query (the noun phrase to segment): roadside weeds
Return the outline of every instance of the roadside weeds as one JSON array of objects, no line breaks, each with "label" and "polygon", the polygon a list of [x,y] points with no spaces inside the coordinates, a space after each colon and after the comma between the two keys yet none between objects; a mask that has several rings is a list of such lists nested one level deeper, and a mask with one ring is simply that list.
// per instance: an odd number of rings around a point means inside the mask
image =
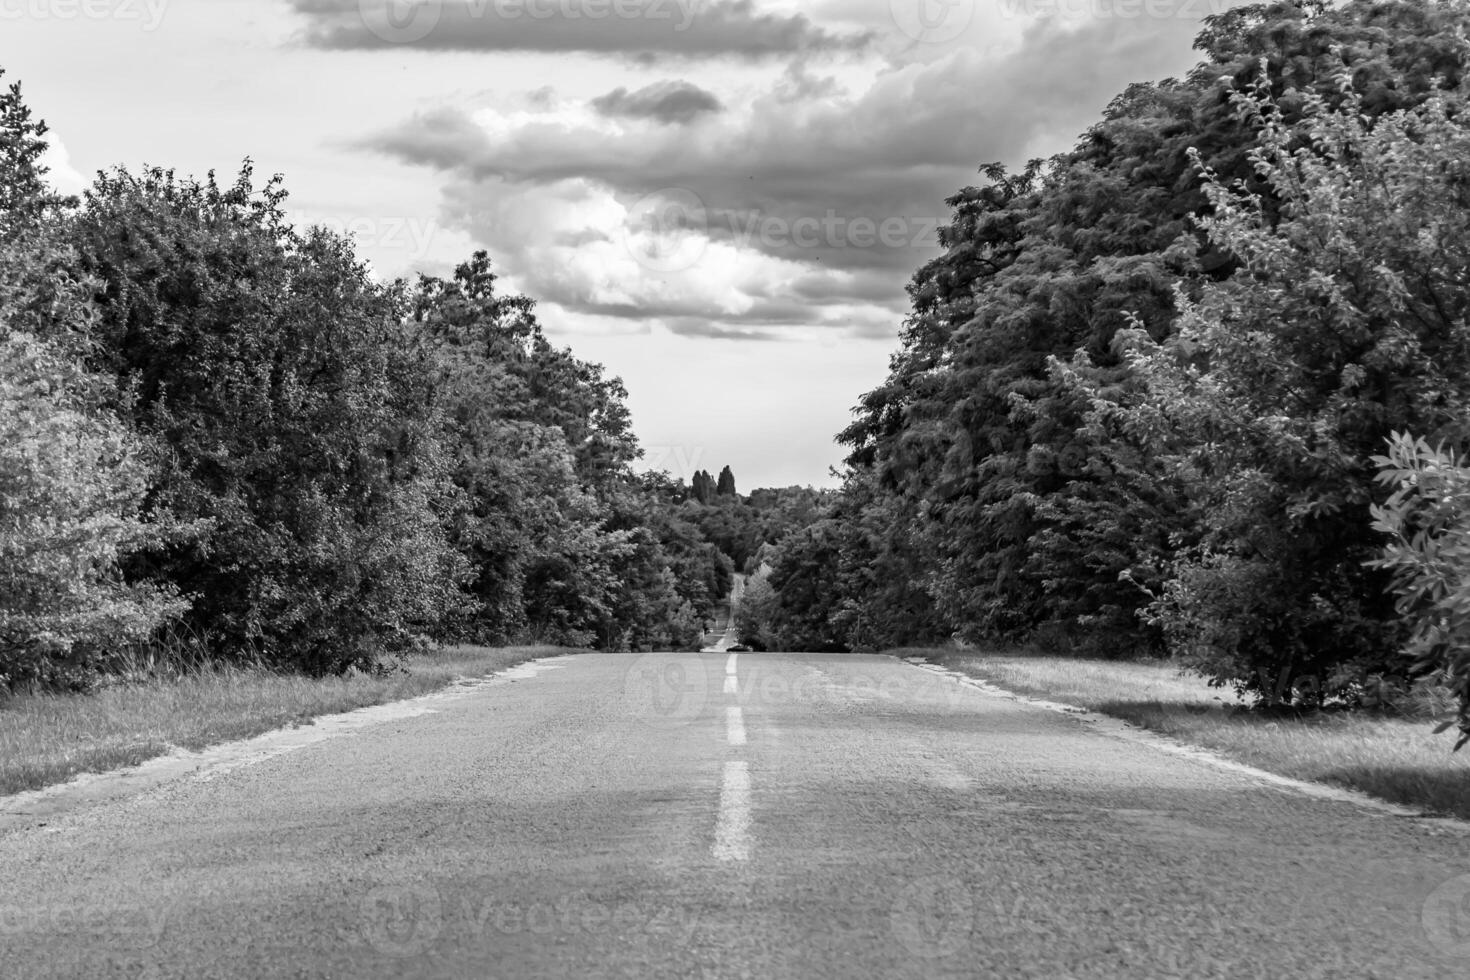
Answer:
[{"label": "roadside weeds", "polygon": [[1203,677],[1185,672],[1171,663],[1086,660],[1013,651],[998,652],[930,648],[890,651],[899,657],[917,657],[1016,693],[1069,704],[1104,714],[1278,775],[1356,790],[1386,801],[1441,815],[1470,819],[1470,751],[1453,753],[1454,733],[1434,734],[1435,721],[1359,713],[1325,713],[1297,718],[1270,718],[1243,709],[1231,690],[1211,687]]},{"label": "roadside weeds", "polygon": [[82,773],[104,772],[140,763],[178,749],[196,750],[290,726],[307,724],[318,717],[411,698],[441,689],[461,678],[479,678],[531,660],[570,652],[548,647],[479,648],[466,646],[445,648],[409,659],[403,671],[379,677],[369,675],[317,678],[240,668],[205,668],[177,678],[110,687],[91,694],[20,694],[0,702],[0,796],[62,783]]}]

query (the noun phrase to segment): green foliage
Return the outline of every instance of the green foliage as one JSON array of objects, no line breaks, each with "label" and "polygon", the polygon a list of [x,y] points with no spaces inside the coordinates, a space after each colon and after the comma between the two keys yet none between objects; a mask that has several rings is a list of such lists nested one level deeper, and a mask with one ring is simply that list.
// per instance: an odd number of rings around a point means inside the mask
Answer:
[{"label": "green foliage", "polygon": [[[1464,296],[1455,241],[1464,242],[1460,136],[1431,119],[1444,93],[1457,91],[1466,68],[1465,5],[1356,1],[1337,6],[1279,3],[1241,7],[1209,19],[1196,44],[1205,58],[1187,77],[1129,87],[1069,152],[1011,173],[996,163],[983,169],[989,184],[954,195],[943,255],[918,271],[909,287],[914,306],[884,384],[863,398],[856,421],[842,434],[852,468],[829,548],[806,542],[792,556],[825,554],[829,624],[905,622],[909,610],[968,639],[1033,638],[1102,654],[1186,648],[1217,677],[1273,701],[1366,700],[1378,683],[1392,683],[1396,626],[1377,575],[1363,566],[1361,522],[1372,492],[1367,460],[1394,424],[1434,433],[1454,424],[1465,361],[1450,326]],[[1385,119],[1376,190],[1356,192],[1349,175],[1372,120]],[[1136,351],[1163,342],[1172,361],[1223,372],[1197,386],[1167,379],[1164,358],[1145,364]],[[1275,116],[1267,129],[1231,93],[1258,80]],[[1192,354],[1169,338],[1206,317],[1220,329]],[[853,533],[870,510],[886,514],[899,534]],[[929,607],[909,590],[871,599],[896,577],[933,597]],[[1338,108],[1364,132],[1323,126]],[[1262,167],[1261,140],[1288,157]],[[867,563],[886,574],[843,576]],[[1278,225],[1288,229],[1280,249],[1268,244]],[[1294,177],[1286,164],[1306,153]]]},{"label": "green foliage", "polygon": [[720,496],[732,496],[736,495],[736,486],[734,476],[729,466],[725,466],[720,472],[716,486],[716,493]]},{"label": "green foliage", "polygon": [[1130,362],[1148,390],[1133,406],[1110,412],[1154,450],[1154,457],[1182,486],[1197,533],[1174,554],[1167,584],[1148,610],[1171,641],[1219,679],[1269,701],[1316,703],[1327,697],[1355,698],[1406,672],[1395,653],[1402,631],[1379,575],[1368,567],[1376,548],[1362,536],[1363,517],[1375,499],[1373,455],[1393,431],[1410,430],[1463,439],[1470,412],[1470,291],[1470,185],[1462,166],[1470,145],[1458,95],[1433,96],[1417,107],[1371,118],[1345,73],[1338,107],[1313,94],[1294,101],[1304,120],[1289,126],[1280,102],[1263,91],[1234,99],[1242,115],[1260,128],[1252,165],[1273,199],[1205,171],[1213,215],[1200,222],[1214,244],[1238,257],[1245,267],[1230,279],[1206,285],[1195,300],[1182,296],[1174,336],[1158,345],[1139,330],[1128,335]]},{"label": "green foliage", "polygon": [[722,580],[717,552],[672,514],[673,488],[655,478],[633,478],[628,465],[641,454],[631,432],[622,383],[547,341],[527,297],[497,294],[488,256],[479,252],[448,280],[422,276],[412,302],[412,326],[430,351],[459,500],[451,520],[451,541],[475,572],[468,589],[473,600],[453,625],[460,635],[483,642],[528,641],[609,649],[698,648],[703,620],[728,590],[728,560]]},{"label": "green foliage", "polygon": [[772,628],[772,621],[775,614],[777,595],[769,580],[772,568],[763,565],[747,578],[744,590],[733,612],[733,623],[741,642],[755,651],[767,651],[781,649],[780,642]]},{"label": "green foliage", "polygon": [[147,640],[188,605],[169,589],[123,581],[119,565],[126,557],[161,543],[167,529],[144,511],[149,464],[147,448],[108,407],[109,381],[85,369],[78,358],[88,346],[94,315],[87,284],[68,271],[74,257],[44,224],[67,204],[50,193],[39,160],[46,147],[44,123],[34,120],[16,85],[0,95],[0,688],[24,682],[85,687],[108,658]]},{"label": "green foliage", "polygon": [[1434,678],[1459,701],[1457,750],[1470,741],[1470,470],[1455,452],[1434,447],[1405,433],[1393,433],[1386,456],[1374,457],[1379,482],[1394,491],[1382,504],[1373,506],[1374,528],[1390,536],[1382,556],[1370,564],[1390,571],[1399,613],[1411,627],[1405,653],[1412,659],[1414,674]]},{"label": "green foliage", "polygon": [[[347,239],[287,223],[279,177],[257,189],[248,163],[231,186],[155,168],[101,174],[81,207],[48,191],[40,163],[45,132],[14,87],[0,96],[0,498],[0,681],[80,682],[117,646],[147,642],[170,621],[204,654],[319,672],[383,668],[389,657],[434,639],[529,640],[615,649],[699,648],[703,624],[731,589],[735,564],[683,510],[684,489],[663,476],[634,477],[630,464],[640,456],[621,382],[546,340],[527,297],[497,294],[487,256],[478,253],[450,278],[384,285],[370,278]],[[700,473],[701,499],[744,513],[728,467],[718,480]]]},{"label": "green foliage", "polygon": [[691,497],[700,504],[709,504],[716,494],[716,485],[708,472],[701,470],[695,472],[691,480]]},{"label": "green foliage", "polygon": [[0,314],[0,687],[29,682],[83,686],[107,657],[146,640],[188,606],[172,589],[125,583],[119,573],[120,560],[161,542],[160,528],[142,512],[149,469],[142,447],[121,421],[99,403],[100,383],[73,359],[30,334],[10,330]]},{"label": "green foliage", "polygon": [[[0,92],[0,242],[13,242],[23,236],[33,234],[43,222],[71,202],[55,194],[45,179],[47,171],[40,161],[48,146],[46,138],[48,128],[44,121],[36,119],[23,97],[18,81]],[[0,68],[0,79],[5,74]]]},{"label": "green foliage", "polygon": [[428,362],[402,327],[398,291],[377,285],[354,256],[351,243],[320,230],[298,232],[286,224],[278,180],[256,191],[248,164],[232,186],[183,179],[159,169],[101,175],[69,230],[83,271],[101,284],[94,362],[117,377],[135,426],[165,450],[150,498],[180,520],[208,527],[196,537],[128,567],[131,575],[168,582],[196,597],[187,622],[219,655],[252,655],[313,672],[377,666],[385,656],[409,649],[435,629],[455,601],[462,565],[443,540],[441,520],[450,487],[430,391]]}]

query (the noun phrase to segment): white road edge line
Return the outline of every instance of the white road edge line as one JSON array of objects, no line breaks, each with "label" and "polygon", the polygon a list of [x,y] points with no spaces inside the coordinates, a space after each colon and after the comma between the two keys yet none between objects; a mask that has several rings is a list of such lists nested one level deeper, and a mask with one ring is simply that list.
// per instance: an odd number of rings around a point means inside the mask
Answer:
[{"label": "white road edge line", "polygon": [[1372,812],[1399,817],[1414,818],[1422,823],[1470,834],[1470,821],[1432,816],[1421,810],[1385,801],[1358,791],[1286,777],[1233,760],[1205,748],[1184,743],[1115,717],[1075,706],[1024,695],[918,658],[905,658],[906,663],[932,673],[949,677],[992,696],[1071,716],[1094,732],[1145,746],[1318,799],[1349,804]]},{"label": "white road edge line", "polygon": [[726,723],[728,744],[732,746],[741,746],[746,744],[747,740],[742,711],[737,705],[726,708]]},{"label": "white road edge line", "polygon": [[749,860],[751,846],[750,835],[751,816],[750,809],[750,778],[748,762],[726,762],[721,788],[718,821],[712,853],[716,860],[731,862]]},{"label": "white road edge line", "polygon": [[727,659],[726,664],[726,674],[733,677],[737,671],[737,665],[738,653],[731,653]]}]

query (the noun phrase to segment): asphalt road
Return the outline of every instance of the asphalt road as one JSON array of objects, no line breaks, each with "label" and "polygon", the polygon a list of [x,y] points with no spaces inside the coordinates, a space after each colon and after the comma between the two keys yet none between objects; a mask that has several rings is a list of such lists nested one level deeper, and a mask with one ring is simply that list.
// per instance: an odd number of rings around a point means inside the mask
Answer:
[{"label": "asphalt road", "polygon": [[0,831],[0,977],[467,977],[825,977],[1456,977],[1470,974],[1470,840],[1449,828],[1304,796],[1088,729],[1073,718],[1008,701],[886,657],[701,654],[567,657],[532,677],[485,688],[426,714],[362,728],[247,764],[199,773]]}]

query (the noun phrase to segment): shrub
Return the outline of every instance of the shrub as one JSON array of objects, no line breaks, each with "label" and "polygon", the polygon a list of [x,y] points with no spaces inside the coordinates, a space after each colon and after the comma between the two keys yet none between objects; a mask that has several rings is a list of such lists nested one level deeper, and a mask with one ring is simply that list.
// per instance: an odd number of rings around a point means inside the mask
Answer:
[{"label": "shrub", "polygon": [[1373,458],[1380,470],[1378,480],[1394,490],[1382,505],[1373,507],[1374,528],[1390,536],[1382,557],[1371,564],[1391,571],[1398,613],[1408,621],[1412,632],[1404,652],[1413,659],[1414,673],[1440,681],[1457,698],[1460,735],[1456,750],[1470,742],[1470,471],[1457,454],[1402,433],[1393,434],[1387,455]]},{"label": "shrub", "polygon": [[34,682],[84,687],[104,658],[129,644],[142,642],[188,606],[174,590],[122,582],[118,567],[120,558],[160,542],[160,527],[144,517],[142,507],[149,476],[140,443],[120,419],[99,405],[100,381],[52,345],[0,322],[0,685]]}]

